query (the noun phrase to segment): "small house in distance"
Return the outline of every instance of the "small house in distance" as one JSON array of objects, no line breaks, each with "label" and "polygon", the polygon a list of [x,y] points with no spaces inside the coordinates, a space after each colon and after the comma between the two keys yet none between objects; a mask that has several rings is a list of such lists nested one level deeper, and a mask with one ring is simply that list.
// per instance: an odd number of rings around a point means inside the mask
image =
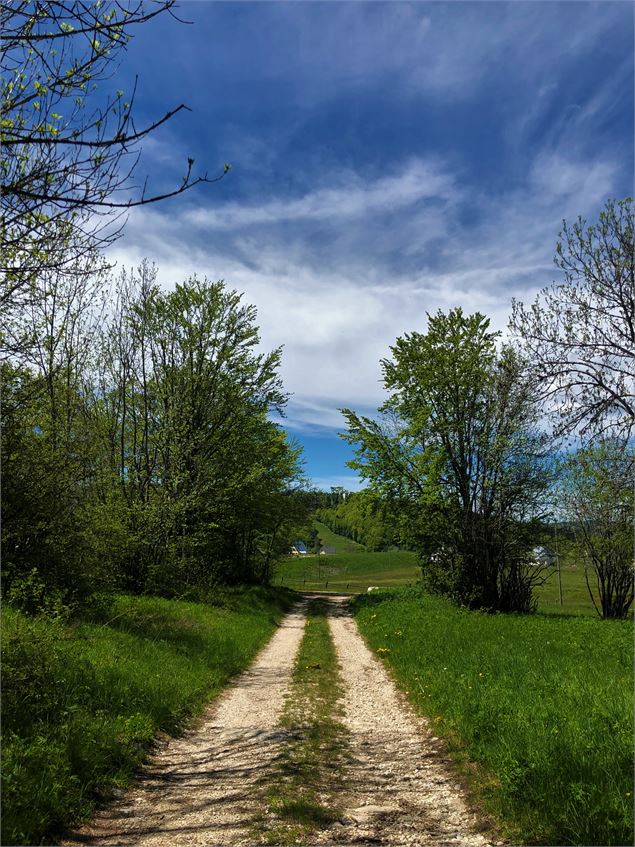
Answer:
[{"label": "small house in distance", "polygon": [[529,563],[536,566],[553,566],[556,562],[556,553],[549,548],[542,546],[537,546],[532,549]]},{"label": "small house in distance", "polygon": [[305,543],[301,541],[297,541],[290,547],[290,555],[297,556],[306,555],[307,551]]}]

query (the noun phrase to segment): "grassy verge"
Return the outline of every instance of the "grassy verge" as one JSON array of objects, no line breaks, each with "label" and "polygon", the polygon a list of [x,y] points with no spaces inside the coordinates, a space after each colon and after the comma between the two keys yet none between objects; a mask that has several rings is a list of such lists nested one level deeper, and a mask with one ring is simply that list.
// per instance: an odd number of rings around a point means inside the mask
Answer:
[{"label": "grassy verge", "polygon": [[272,778],[268,775],[265,816],[256,824],[256,834],[269,844],[291,844],[301,842],[310,833],[332,824],[342,813],[334,799],[342,783],[341,763],[345,731],[338,719],[341,713],[339,702],[342,692],[335,652],[326,617],[326,607],[323,601],[315,600],[310,602],[305,632],[294,667],[290,692],[286,702],[281,724],[289,733],[289,740]]},{"label": "grassy verge", "polygon": [[123,788],[146,755],[157,732],[177,733],[187,718],[220,691],[230,677],[245,668],[259,648],[267,641],[290,602],[287,593],[263,588],[246,588],[224,592],[217,606],[145,597],[117,596],[104,622],[76,622],[72,626],[46,619],[29,619],[5,606],[3,613],[2,636],[3,666],[3,765],[2,844],[34,844],[46,842],[78,819],[86,816],[116,788]]},{"label": "grassy verge", "polygon": [[531,616],[487,615],[456,609],[443,600],[405,589],[357,598],[355,608],[358,625],[372,648],[378,652],[419,709],[434,721],[435,730],[447,737],[452,754],[471,778],[475,799],[505,825],[512,840],[525,844],[620,845],[633,844],[633,623],[604,621],[588,616],[535,615]]}]

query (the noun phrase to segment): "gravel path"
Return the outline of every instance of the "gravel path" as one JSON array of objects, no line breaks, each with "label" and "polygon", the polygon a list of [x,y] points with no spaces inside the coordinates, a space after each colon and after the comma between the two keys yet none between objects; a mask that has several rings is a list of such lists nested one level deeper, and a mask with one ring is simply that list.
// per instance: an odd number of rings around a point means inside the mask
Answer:
[{"label": "gravel path", "polygon": [[[172,740],[154,758],[136,785],[63,844],[70,845],[136,845],[140,847],[254,844],[252,824],[259,811],[267,777],[289,735],[278,727],[293,664],[304,630],[307,598],[289,615],[253,664],[210,708],[198,725],[183,736]],[[345,776],[346,791],[335,799],[346,810],[341,820],[304,843],[308,844],[463,845],[467,847],[485,847],[489,842],[475,830],[476,822],[466,808],[459,790],[425,721],[414,714],[378,660],[370,653],[341,597],[332,597],[329,619],[345,690],[344,704],[349,746]]]},{"label": "gravel path", "polygon": [[330,623],[345,690],[343,722],[350,733],[349,748],[351,763],[348,774],[348,796],[338,799],[347,807],[341,823],[319,837],[321,842],[343,844],[428,845],[463,845],[467,847],[482,847],[490,843],[475,830],[477,822],[467,809],[461,795],[461,790],[448,769],[439,750],[439,741],[428,728],[426,721],[416,715],[396,688],[383,666],[368,649],[344,603],[344,598],[333,598]]},{"label": "gravel path", "polygon": [[248,670],[213,704],[201,723],[183,736],[173,740],[151,761],[139,783],[118,801],[96,817],[90,825],[63,843],[69,845],[141,845],[149,847],[244,844],[251,843],[249,831],[263,774],[278,754],[287,736],[278,727],[286,689],[304,629],[306,601],[297,610],[286,617],[273,637]]}]

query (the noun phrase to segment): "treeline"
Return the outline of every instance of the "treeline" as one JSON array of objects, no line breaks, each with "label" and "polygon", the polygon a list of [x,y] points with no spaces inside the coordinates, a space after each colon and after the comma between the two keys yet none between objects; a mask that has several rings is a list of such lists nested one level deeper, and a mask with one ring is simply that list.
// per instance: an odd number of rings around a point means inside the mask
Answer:
[{"label": "treeline", "polygon": [[114,279],[93,259],[68,271],[43,271],[31,288],[31,296],[5,328],[4,345],[11,353],[2,365],[2,500],[3,594],[24,610],[68,608],[115,589],[175,596],[197,596],[219,583],[267,582],[277,555],[286,550],[297,525],[306,519],[306,505],[293,491],[299,477],[298,451],[270,416],[287,402],[279,376],[280,350],[260,353],[255,307],[243,304],[240,295],[218,282],[190,278],[167,293],[156,284],[156,268],[147,263]]},{"label": "treeline", "polygon": [[326,495],[328,504],[317,509],[316,517],[334,532],[365,546],[369,552],[386,550],[400,544],[400,535],[393,514],[384,501],[371,492],[344,492],[343,496],[336,490],[332,496]]}]

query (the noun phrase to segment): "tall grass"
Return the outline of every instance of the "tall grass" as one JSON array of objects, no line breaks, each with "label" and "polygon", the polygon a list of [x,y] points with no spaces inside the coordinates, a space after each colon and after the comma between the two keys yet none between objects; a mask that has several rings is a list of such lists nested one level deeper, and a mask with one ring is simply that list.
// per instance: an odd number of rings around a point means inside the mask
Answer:
[{"label": "tall grass", "polygon": [[287,593],[266,589],[250,588],[224,592],[217,606],[144,597],[117,597],[104,620],[68,625],[48,619],[31,619],[5,606],[3,613],[2,636],[3,668],[3,745],[2,844],[34,844],[48,841],[75,820],[90,814],[96,803],[127,784],[136,767],[143,761],[157,732],[176,733],[188,717],[221,690],[231,676],[246,667],[258,649],[267,641],[290,602]]},{"label": "tall grass", "polygon": [[454,608],[444,601],[413,590],[401,589],[356,599],[355,610],[360,630],[393,672],[420,711],[431,718],[436,731],[444,735],[458,760],[463,754],[481,767],[472,785],[478,799],[504,823],[514,841],[529,844],[623,845],[633,843],[633,623],[601,620],[588,616],[536,615],[532,616],[488,615]]}]

